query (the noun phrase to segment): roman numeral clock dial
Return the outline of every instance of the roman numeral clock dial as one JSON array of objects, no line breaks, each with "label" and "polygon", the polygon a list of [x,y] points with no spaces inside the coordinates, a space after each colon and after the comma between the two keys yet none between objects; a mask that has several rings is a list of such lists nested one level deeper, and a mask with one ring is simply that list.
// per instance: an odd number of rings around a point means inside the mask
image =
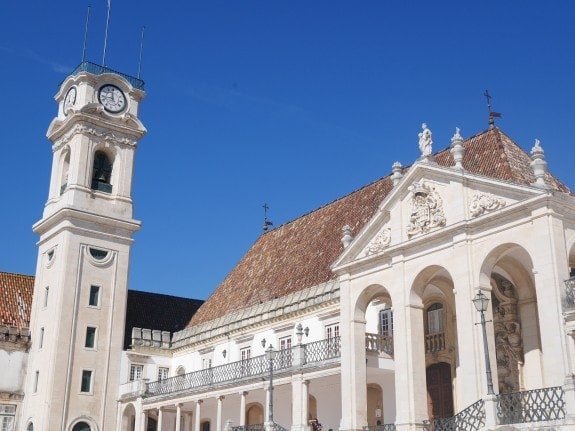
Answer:
[{"label": "roman numeral clock dial", "polygon": [[120,112],[125,108],[126,104],[126,99],[124,94],[121,89],[111,84],[106,84],[100,88],[98,95],[99,102],[101,103],[105,110],[112,113],[116,113]]}]

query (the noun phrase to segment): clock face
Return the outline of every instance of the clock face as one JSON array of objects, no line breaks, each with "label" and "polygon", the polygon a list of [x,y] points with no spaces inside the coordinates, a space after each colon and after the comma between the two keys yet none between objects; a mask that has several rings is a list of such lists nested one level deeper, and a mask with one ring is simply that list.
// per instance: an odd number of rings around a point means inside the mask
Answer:
[{"label": "clock face", "polygon": [[100,88],[98,95],[99,101],[105,109],[110,112],[115,113],[122,111],[126,105],[126,99],[124,94],[119,88],[114,85],[110,84],[106,84]]},{"label": "clock face", "polygon": [[68,91],[65,97],[64,104],[64,114],[67,115],[67,111],[66,113],[67,108],[72,106],[75,104],[77,92],[76,87],[71,87]]}]

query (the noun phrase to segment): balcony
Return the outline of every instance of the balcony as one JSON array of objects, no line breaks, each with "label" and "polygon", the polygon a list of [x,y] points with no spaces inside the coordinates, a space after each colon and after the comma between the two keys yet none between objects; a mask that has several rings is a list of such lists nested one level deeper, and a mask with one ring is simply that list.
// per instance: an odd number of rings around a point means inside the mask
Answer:
[{"label": "balcony", "polygon": [[386,354],[393,358],[393,336],[377,334],[370,333],[366,333],[366,337],[365,339],[367,352],[375,352],[379,354]]},{"label": "balcony", "polygon": [[[192,372],[185,374],[146,384],[144,396],[150,397],[194,390],[205,390],[228,385],[252,382],[268,376],[270,362],[262,355],[245,360],[242,360],[223,365]],[[340,337],[334,337],[301,345],[279,351],[272,363],[274,374],[280,375],[307,368],[338,365],[340,361],[341,351],[341,342]],[[128,396],[132,393],[124,393],[123,397]]]},{"label": "balcony", "polygon": [[434,353],[445,350],[446,343],[445,342],[445,332],[440,332],[442,333],[437,333],[425,335],[425,353]]}]

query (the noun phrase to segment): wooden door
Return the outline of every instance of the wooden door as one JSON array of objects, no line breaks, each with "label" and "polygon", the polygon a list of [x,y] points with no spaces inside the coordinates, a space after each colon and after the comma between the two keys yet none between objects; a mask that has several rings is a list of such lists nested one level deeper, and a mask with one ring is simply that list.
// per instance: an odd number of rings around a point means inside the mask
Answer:
[{"label": "wooden door", "polygon": [[451,372],[451,366],[447,363],[442,362],[432,365],[427,368],[426,372],[428,403],[428,413],[430,419],[448,418],[454,416]]}]

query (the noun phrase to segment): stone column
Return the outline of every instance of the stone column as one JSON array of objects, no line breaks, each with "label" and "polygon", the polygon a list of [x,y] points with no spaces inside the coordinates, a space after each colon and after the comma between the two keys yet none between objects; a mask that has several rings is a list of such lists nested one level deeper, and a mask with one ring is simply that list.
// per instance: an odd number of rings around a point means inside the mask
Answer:
[{"label": "stone column", "polygon": [[245,425],[246,413],[246,397],[248,393],[247,391],[242,391],[244,392],[240,392],[240,411],[239,422],[239,426],[243,426]]},{"label": "stone column", "polygon": [[222,407],[224,396],[220,396],[218,397],[217,398],[217,405],[216,426],[216,431],[223,431],[222,428]]},{"label": "stone column", "polygon": [[309,381],[305,380],[304,379],[302,374],[292,376],[292,422],[291,431],[307,431],[308,401],[308,387]]},{"label": "stone column", "polygon": [[142,399],[140,396],[139,398],[137,398],[134,404],[135,410],[135,417],[134,430],[137,431],[141,431],[142,429],[142,418],[143,414]]},{"label": "stone column", "polygon": [[146,431],[147,429],[148,415],[148,411],[146,410],[142,410],[141,420],[141,424],[140,431]]},{"label": "stone column", "polygon": [[194,431],[201,431],[201,406],[203,401],[201,400],[197,400],[196,403],[195,420]]},{"label": "stone column", "polygon": [[177,403],[176,406],[176,416],[175,431],[181,431],[181,409],[182,405],[181,403]]},{"label": "stone column", "polygon": [[394,304],[394,330],[396,339],[394,343],[395,380],[396,398],[396,426],[399,431],[413,429],[427,419],[426,377],[423,314],[423,307],[419,305],[407,305],[403,307]]},{"label": "stone column", "polygon": [[185,418],[186,427],[186,431],[192,431],[193,417],[193,413],[189,412],[191,413],[186,413]]},{"label": "stone column", "polygon": [[353,285],[349,280],[340,280],[340,317],[341,351],[341,412],[340,431],[361,430],[363,426],[367,425],[367,400],[366,377],[365,332],[365,314],[360,310],[356,310],[357,300],[355,291],[362,289]]},{"label": "stone column", "polygon": [[158,407],[157,412],[157,431],[162,431],[163,413],[163,409],[162,407]]}]

